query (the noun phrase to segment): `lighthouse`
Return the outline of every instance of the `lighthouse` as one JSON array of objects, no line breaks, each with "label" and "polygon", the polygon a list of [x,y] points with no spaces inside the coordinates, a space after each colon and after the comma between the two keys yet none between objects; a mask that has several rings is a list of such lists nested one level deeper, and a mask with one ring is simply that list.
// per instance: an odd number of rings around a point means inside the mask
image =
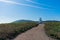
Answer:
[{"label": "lighthouse", "polygon": [[39,18],[39,24],[42,24],[42,18]]}]

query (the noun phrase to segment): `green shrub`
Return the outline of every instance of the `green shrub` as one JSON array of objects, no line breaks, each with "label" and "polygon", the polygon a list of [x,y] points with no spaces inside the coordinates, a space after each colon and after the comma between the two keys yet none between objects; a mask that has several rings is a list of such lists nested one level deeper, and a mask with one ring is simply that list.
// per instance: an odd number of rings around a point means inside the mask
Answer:
[{"label": "green shrub", "polygon": [[21,23],[14,23],[4,24],[0,24],[0,40],[12,39],[16,37],[18,35],[32,28],[37,26],[39,24],[36,22],[25,22]]},{"label": "green shrub", "polygon": [[48,36],[55,38],[60,40],[60,22],[46,22],[45,25],[45,30]]}]

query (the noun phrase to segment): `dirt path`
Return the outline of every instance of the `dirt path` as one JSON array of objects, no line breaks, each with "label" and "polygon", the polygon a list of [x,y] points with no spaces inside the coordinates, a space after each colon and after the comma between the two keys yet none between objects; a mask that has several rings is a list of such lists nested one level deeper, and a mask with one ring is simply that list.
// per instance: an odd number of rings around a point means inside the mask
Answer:
[{"label": "dirt path", "polygon": [[39,24],[38,27],[32,28],[32,29],[25,32],[26,33],[22,33],[22,34],[17,36],[14,40],[55,40],[51,38],[46,35],[44,29],[44,24]]}]

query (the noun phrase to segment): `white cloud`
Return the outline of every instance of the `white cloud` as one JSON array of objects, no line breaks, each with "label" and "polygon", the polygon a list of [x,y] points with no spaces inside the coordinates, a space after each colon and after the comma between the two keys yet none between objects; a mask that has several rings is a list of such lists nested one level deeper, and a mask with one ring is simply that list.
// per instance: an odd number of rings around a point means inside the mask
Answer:
[{"label": "white cloud", "polygon": [[27,1],[35,4],[42,5],[46,5],[44,4],[38,3],[31,0],[26,0]]},{"label": "white cloud", "polygon": [[[21,5],[30,7],[42,9],[48,9],[46,8],[45,8],[37,6],[26,4],[16,2],[8,0],[0,0],[0,2],[3,2],[12,4]],[[31,0],[29,0],[29,1],[30,1]]]},{"label": "white cloud", "polygon": [[15,2],[14,1],[6,0],[5,0],[0,0],[0,2],[3,2],[13,4],[19,4]]},{"label": "white cloud", "polygon": [[36,2],[35,2],[31,0],[26,0],[26,1],[39,5],[44,6],[48,6],[46,7],[53,8],[49,5],[44,4]]}]

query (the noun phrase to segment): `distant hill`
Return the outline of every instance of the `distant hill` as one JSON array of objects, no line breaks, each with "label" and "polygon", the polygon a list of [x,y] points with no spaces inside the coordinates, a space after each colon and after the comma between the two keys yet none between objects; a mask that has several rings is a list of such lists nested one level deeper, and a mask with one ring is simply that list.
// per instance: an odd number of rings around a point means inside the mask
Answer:
[{"label": "distant hill", "polygon": [[48,20],[44,21],[41,22],[60,22],[60,21],[52,20]]},{"label": "distant hill", "polygon": [[17,20],[12,23],[15,23],[26,22],[36,22],[38,21],[26,20]]}]

